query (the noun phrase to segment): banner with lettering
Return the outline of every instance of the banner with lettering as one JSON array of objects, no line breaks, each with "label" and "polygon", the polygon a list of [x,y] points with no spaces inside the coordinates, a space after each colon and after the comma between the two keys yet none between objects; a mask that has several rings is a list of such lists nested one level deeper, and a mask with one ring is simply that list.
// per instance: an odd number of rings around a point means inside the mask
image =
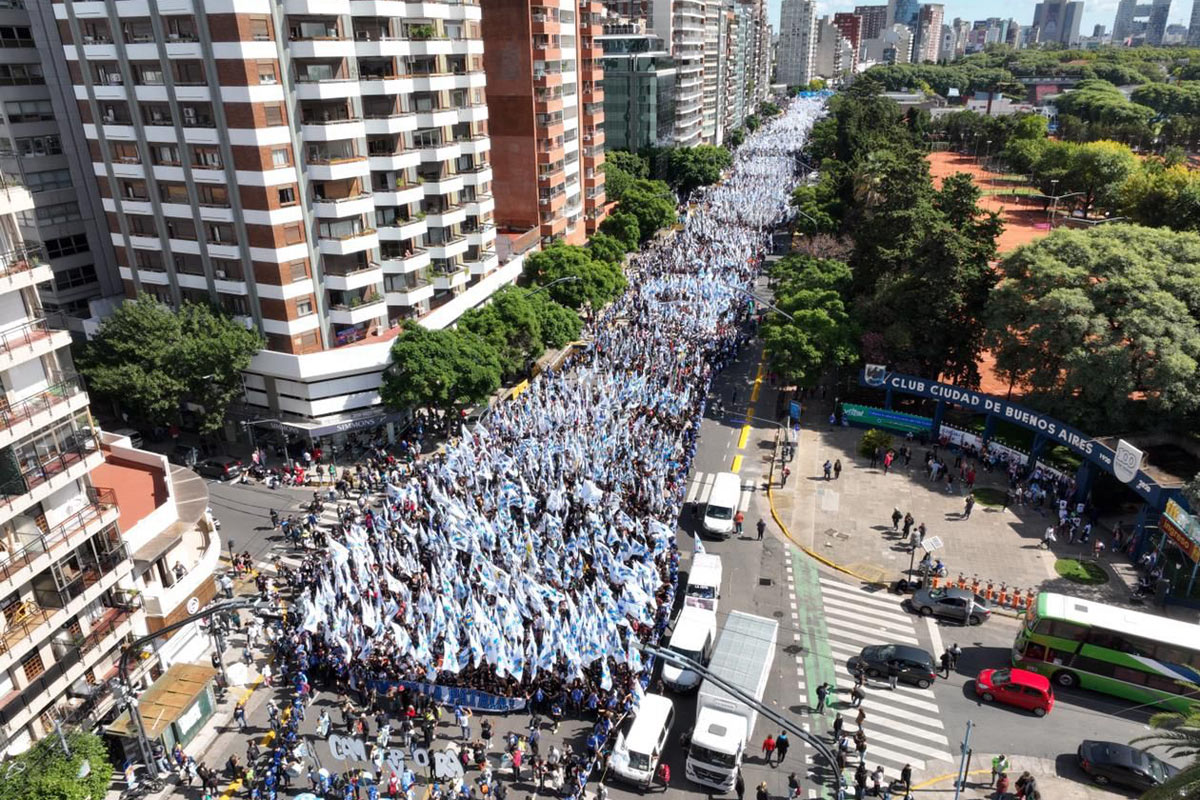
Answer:
[{"label": "banner with lettering", "polygon": [[411,681],[375,680],[368,684],[382,695],[394,686],[403,688],[430,696],[440,704],[455,706],[462,706],[473,710],[496,713],[523,710],[526,705],[526,698],[508,698],[476,690]]}]

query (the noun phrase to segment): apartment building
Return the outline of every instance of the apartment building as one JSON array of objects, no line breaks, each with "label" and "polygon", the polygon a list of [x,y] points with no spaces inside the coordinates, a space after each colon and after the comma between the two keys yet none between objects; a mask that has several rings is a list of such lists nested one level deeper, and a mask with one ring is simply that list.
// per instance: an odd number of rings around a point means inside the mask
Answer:
[{"label": "apartment building", "polygon": [[605,122],[605,147],[635,152],[654,146],[669,146],[672,142],[675,126],[675,101],[676,69],[668,48],[657,35],[641,32],[614,32],[629,26],[605,25],[605,34],[598,38],[603,50]]},{"label": "apartment building", "polygon": [[280,419],[302,434],[357,427],[372,419],[385,420],[377,393],[392,337],[404,319],[442,328],[520,273],[520,263],[500,264],[497,254],[479,0],[412,4],[298,0],[183,0],[170,4],[106,1],[52,3],[126,295],[148,292],[165,303],[214,302],[268,339],[245,375],[248,413]]},{"label": "apartment building", "polygon": [[841,12],[833,14],[833,23],[838,29],[843,37],[850,45],[853,52],[853,62],[850,66],[851,73],[856,71],[858,59],[861,53],[863,20],[858,14]]},{"label": "apartment building", "polygon": [[0,386],[5,396],[0,417],[0,742],[8,755],[21,752],[52,730],[57,720],[80,721],[94,713],[94,696],[113,675],[121,644],[142,622],[143,611],[131,590],[133,564],[117,523],[119,513],[112,490],[93,485],[89,474],[105,461],[81,379],[73,372],[68,348],[72,338],[60,316],[45,313],[35,286],[53,280],[51,266],[32,257],[24,247],[18,217],[37,208],[28,190],[6,176],[0,192]]},{"label": "apartment building", "polygon": [[94,315],[89,301],[121,294],[122,288],[110,245],[104,211],[95,188],[95,179],[79,119],[78,110],[62,59],[54,57],[62,51],[50,4],[0,1],[0,140],[0,170],[19,179],[33,197],[34,208],[17,216],[21,234],[27,246],[39,248],[54,277],[39,288],[45,310],[62,313],[66,324],[78,333],[85,330],[85,321]]},{"label": "apartment building", "polygon": [[777,82],[790,86],[804,86],[814,78],[817,40],[817,21],[815,0],[783,0],[781,11],[780,36],[778,50],[778,62],[776,68]]},{"label": "apartment building", "polygon": [[604,98],[601,43],[595,40],[601,33],[601,4],[586,0],[483,0],[484,30],[484,66],[488,81],[493,171],[504,190],[496,200],[495,219],[500,228],[522,230],[538,228],[543,245],[560,239],[572,244],[582,244],[604,218]]},{"label": "apartment building", "polygon": [[853,14],[861,18],[861,40],[878,39],[888,25],[889,5],[864,5],[855,7]]},{"label": "apartment building", "polygon": [[706,0],[652,0],[648,20],[651,32],[669,44],[676,71],[674,144],[678,146],[693,146],[701,143],[704,85],[704,52],[706,33]]},{"label": "apartment building", "polygon": [[920,4],[917,29],[915,36],[913,60],[915,63],[928,62],[937,62],[940,56],[942,40],[942,29],[944,18],[944,5],[940,4]]},{"label": "apartment building", "polygon": [[730,18],[732,14],[731,3],[727,0],[710,1],[705,4],[701,125],[701,142],[705,144],[721,144],[725,131],[725,119],[728,96],[728,69],[727,50],[729,38]]}]

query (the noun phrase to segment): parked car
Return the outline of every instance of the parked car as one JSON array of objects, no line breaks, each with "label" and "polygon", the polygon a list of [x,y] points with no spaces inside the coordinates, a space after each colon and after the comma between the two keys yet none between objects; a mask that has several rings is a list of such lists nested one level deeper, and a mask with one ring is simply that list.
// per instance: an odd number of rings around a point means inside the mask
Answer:
[{"label": "parked car", "polygon": [[1006,668],[1002,669],[986,669],[980,672],[975,681],[975,691],[977,696],[987,702],[997,702],[1032,711],[1036,716],[1043,717],[1054,707],[1054,695],[1048,678],[1037,673],[1017,668]]},{"label": "parked car", "polygon": [[169,456],[169,460],[173,463],[187,467],[194,467],[200,459],[200,453],[199,449],[193,446],[180,444],[175,446]]},{"label": "parked car", "polygon": [[937,677],[933,656],[923,649],[903,644],[887,644],[864,647],[856,660],[864,664],[868,677],[887,677],[890,664],[895,664],[899,671],[898,679],[907,683],[912,683],[921,688],[928,688]]},{"label": "parked car", "polygon": [[[962,622],[966,619],[972,625],[978,625],[990,618],[991,610],[987,599],[969,590],[955,587],[940,587],[938,588],[923,588],[915,592],[910,601],[911,607],[918,613],[925,616],[935,615]],[[967,618],[967,602],[971,603],[970,614]]]},{"label": "parked car", "polygon": [[1177,767],[1162,761],[1153,755],[1126,744],[1105,741],[1085,740],[1079,744],[1077,753],[1081,769],[1100,785],[1114,784],[1134,789],[1141,793],[1160,785],[1179,771]]},{"label": "parked car", "polygon": [[201,476],[215,478],[223,481],[234,479],[242,473],[242,462],[230,456],[213,456],[196,463],[195,469]]}]

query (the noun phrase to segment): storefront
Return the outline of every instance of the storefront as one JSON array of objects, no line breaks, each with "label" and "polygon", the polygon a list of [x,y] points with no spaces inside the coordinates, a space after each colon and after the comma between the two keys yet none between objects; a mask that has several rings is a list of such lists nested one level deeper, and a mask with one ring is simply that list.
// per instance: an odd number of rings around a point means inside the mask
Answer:
[{"label": "storefront", "polygon": [[[177,742],[186,747],[211,717],[216,706],[212,686],[217,671],[209,666],[185,663],[179,663],[172,666],[139,697],[138,704],[146,736],[151,743],[160,742],[168,754]],[[137,727],[127,710],[105,729],[107,733],[120,739],[126,751],[138,761]]]},{"label": "storefront", "polygon": [[1174,500],[1169,500],[1159,521],[1159,535],[1151,538],[1156,561],[1155,570],[1161,568],[1163,578],[1169,582],[1169,594],[1174,600],[1200,601],[1200,583],[1196,580],[1200,569],[1200,520],[1189,514]]}]

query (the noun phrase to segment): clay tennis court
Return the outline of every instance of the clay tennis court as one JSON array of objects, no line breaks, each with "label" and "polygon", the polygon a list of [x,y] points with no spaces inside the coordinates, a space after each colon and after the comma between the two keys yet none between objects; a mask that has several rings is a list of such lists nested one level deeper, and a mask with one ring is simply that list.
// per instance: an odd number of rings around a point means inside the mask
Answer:
[{"label": "clay tennis court", "polygon": [[[940,186],[942,179],[958,172],[969,173],[983,192],[1002,192],[985,194],[979,201],[980,207],[999,213],[1005,227],[998,240],[998,253],[1003,254],[1045,236],[1050,232],[1047,215],[1040,199],[1015,197],[1007,192],[1017,185],[1000,175],[984,171],[971,156],[948,151],[931,153],[927,158],[935,185]],[[1003,396],[1009,392],[1009,385],[994,373],[994,358],[990,352],[984,351],[979,358],[980,381],[980,391]],[[1023,391],[1017,386],[1014,394],[1019,395]]]},{"label": "clay tennis court", "polygon": [[[984,208],[999,213],[1004,224],[1004,230],[998,240],[998,247],[1001,254],[1049,234],[1048,218],[1041,200],[1015,197],[1006,192],[1018,186],[1004,176],[983,171],[972,156],[947,151],[931,153],[927,156],[935,185],[939,186],[943,178],[961,172],[969,173],[983,192],[1005,192],[1001,194],[988,193],[981,197],[979,205]],[[1028,192],[1030,187],[1020,187]]]}]

